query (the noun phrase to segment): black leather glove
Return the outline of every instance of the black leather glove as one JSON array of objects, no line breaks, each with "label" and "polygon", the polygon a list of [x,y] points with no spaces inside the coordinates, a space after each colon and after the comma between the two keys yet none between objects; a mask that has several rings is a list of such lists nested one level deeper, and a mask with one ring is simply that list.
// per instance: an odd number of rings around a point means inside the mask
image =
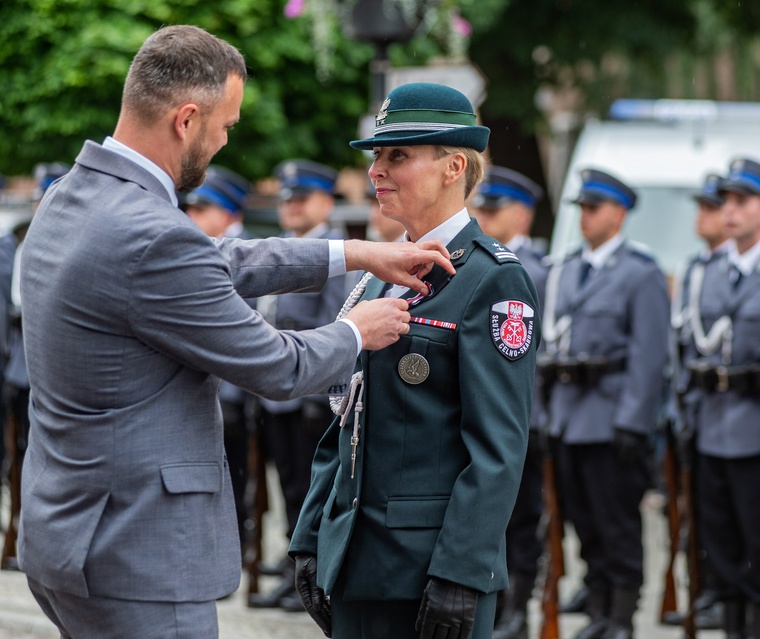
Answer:
[{"label": "black leather glove", "polygon": [[469,587],[439,578],[432,577],[424,591],[415,627],[420,634],[420,639],[469,639],[473,629],[478,597],[478,592]]},{"label": "black leather glove", "polygon": [[614,437],[612,445],[618,459],[622,464],[629,465],[641,459],[642,459],[645,448],[646,440],[644,436],[629,430],[614,428]]},{"label": "black leather glove", "polygon": [[295,556],[296,567],[295,572],[295,586],[305,608],[308,613],[327,637],[332,637],[332,631],[330,603],[323,590],[317,584],[317,561],[316,556],[308,554]]}]

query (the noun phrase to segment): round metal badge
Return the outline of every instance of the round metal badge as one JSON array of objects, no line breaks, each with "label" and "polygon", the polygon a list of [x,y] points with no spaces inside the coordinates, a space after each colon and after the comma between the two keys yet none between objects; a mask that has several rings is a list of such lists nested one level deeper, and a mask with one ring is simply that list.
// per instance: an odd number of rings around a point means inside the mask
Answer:
[{"label": "round metal badge", "polygon": [[421,355],[416,353],[409,353],[401,358],[398,365],[398,371],[401,378],[406,382],[410,384],[417,384],[421,383],[427,379],[429,375],[430,369],[428,361]]}]

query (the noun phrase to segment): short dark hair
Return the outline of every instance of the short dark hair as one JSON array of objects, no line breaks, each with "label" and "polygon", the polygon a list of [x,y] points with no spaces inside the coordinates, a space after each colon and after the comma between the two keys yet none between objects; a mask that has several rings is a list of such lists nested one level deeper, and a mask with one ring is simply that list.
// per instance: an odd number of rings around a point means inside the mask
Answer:
[{"label": "short dark hair", "polygon": [[228,78],[232,73],[245,81],[248,75],[243,55],[233,46],[198,27],[186,25],[176,25],[161,28],[150,36],[143,44],[133,59],[125,82],[122,99],[122,108],[134,114],[145,124],[151,124],[168,109],[186,100],[197,101],[201,106],[212,107],[223,95]]}]

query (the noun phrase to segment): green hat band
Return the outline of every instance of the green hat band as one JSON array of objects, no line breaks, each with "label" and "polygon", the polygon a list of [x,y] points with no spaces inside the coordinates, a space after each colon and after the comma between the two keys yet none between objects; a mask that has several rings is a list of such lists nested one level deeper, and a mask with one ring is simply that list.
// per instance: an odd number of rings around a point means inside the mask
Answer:
[{"label": "green hat band", "polygon": [[410,110],[401,110],[378,114],[374,131],[374,136],[402,132],[421,132],[446,131],[461,128],[475,126],[477,117],[471,113],[451,111],[429,110],[412,109]]}]

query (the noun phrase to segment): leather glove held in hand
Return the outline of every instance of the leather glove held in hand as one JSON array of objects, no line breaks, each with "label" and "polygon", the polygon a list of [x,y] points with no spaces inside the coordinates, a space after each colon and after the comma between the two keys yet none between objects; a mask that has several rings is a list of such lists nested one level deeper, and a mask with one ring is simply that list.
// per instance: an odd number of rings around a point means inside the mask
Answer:
[{"label": "leather glove held in hand", "polygon": [[420,639],[469,639],[473,629],[478,597],[478,592],[471,588],[449,581],[433,577],[425,588],[415,627],[420,634]]},{"label": "leather glove held in hand", "polygon": [[613,448],[619,461],[623,464],[629,465],[641,459],[644,450],[645,440],[644,436],[627,430],[615,428],[614,431]]},{"label": "leather glove held in hand", "polygon": [[317,561],[315,555],[298,555],[294,558],[296,563],[295,574],[295,586],[305,608],[308,613],[327,637],[332,637],[332,630],[330,604],[323,590],[317,584]]}]

